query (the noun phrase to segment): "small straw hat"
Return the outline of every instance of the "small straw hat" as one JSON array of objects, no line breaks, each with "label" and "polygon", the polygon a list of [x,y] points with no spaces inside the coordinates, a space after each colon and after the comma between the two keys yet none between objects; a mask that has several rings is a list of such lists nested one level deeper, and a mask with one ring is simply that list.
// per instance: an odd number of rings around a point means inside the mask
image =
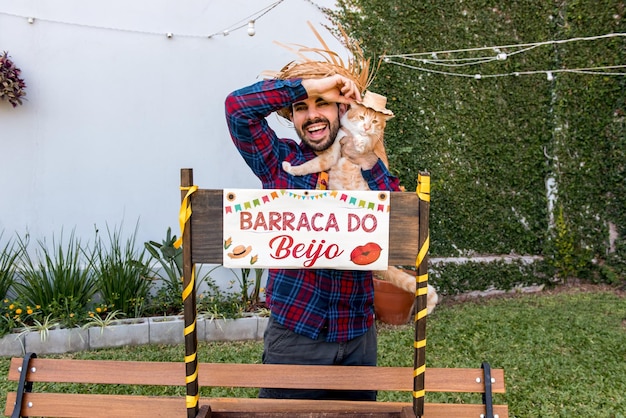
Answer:
[{"label": "small straw hat", "polygon": [[361,105],[388,116],[393,117],[394,115],[392,111],[386,108],[387,99],[386,97],[371,91],[366,91],[363,97],[361,102],[356,102]]}]

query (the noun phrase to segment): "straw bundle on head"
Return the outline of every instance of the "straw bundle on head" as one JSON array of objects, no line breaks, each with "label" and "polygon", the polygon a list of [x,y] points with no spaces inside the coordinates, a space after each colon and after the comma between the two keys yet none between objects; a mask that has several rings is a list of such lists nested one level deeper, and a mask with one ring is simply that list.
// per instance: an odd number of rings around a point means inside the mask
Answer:
[{"label": "straw bundle on head", "polygon": [[[338,39],[351,54],[346,63],[337,52],[331,50],[316,29],[308,22],[309,26],[322,46],[318,48],[307,47],[295,44],[296,48],[277,42],[276,43],[296,53],[301,61],[292,61],[277,72],[265,71],[264,75],[279,79],[289,79],[300,78],[304,79],[321,78],[338,74],[345,76],[353,80],[362,94],[372,81],[374,75],[370,73],[370,60],[365,58],[363,51],[358,42],[350,38],[341,27],[338,28],[341,35]],[[284,108],[276,113],[288,119],[292,109]],[[313,53],[317,59],[311,58],[306,53]]]}]

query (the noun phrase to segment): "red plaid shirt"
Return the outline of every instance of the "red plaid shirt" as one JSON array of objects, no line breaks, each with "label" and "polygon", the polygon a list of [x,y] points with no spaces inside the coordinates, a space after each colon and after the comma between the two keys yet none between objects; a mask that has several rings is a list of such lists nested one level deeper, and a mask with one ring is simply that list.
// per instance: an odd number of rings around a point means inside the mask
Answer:
[{"label": "red plaid shirt", "polygon": [[[269,269],[266,293],[268,304],[275,320],[297,333],[316,339],[323,328],[328,328],[327,341],[344,342],[364,334],[373,325],[373,285],[371,272],[321,269]],[[248,165],[261,181],[264,189],[316,189],[319,174],[292,176],[282,169],[281,162],[287,160],[296,166],[317,156],[309,147],[291,139],[279,138],[269,126],[265,118],[275,111],[307,98],[307,94],[300,80],[265,80],[231,93],[225,103],[227,122],[233,142]],[[391,174],[380,160],[373,168],[362,172],[372,190],[399,190],[399,180]]]}]

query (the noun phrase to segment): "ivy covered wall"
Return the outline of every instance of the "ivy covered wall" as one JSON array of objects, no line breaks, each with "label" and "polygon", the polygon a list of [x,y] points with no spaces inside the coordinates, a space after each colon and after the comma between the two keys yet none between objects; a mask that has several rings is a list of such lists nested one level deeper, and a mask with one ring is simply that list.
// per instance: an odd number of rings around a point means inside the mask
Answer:
[{"label": "ivy covered wall", "polygon": [[[556,72],[531,74],[525,72],[626,65],[626,37],[618,36],[586,41],[557,43],[551,41],[626,32],[625,4],[622,0],[564,1],[337,0],[337,11],[327,12],[353,37],[360,40],[365,52],[375,60],[386,54],[390,62],[382,62],[370,89],[387,96],[396,117],[387,123],[386,141],[391,166],[408,190],[414,189],[418,170],[431,173],[431,257],[490,254],[541,255],[554,270],[545,274],[563,279],[592,273],[599,279],[623,280],[625,252],[623,238],[626,226],[625,118],[626,77]],[[507,59],[454,67],[434,66],[393,55],[433,51],[439,53],[424,58],[475,60],[478,56],[495,56],[500,52],[508,53]],[[446,53],[441,51],[536,43],[547,43],[538,47]],[[410,66],[466,75],[456,76],[420,70]],[[606,72],[626,72],[624,67]]]}]

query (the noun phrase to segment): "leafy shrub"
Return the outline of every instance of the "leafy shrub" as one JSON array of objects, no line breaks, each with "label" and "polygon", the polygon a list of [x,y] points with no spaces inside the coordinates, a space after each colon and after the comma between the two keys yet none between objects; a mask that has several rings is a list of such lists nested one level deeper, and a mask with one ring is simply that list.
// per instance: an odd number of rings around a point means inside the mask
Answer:
[{"label": "leafy shrub", "polygon": [[611,285],[617,285],[626,290],[626,240],[617,240],[616,245],[616,251],[607,257],[607,263],[604,263],[599,266],[599,271],[600,275],[598,281],[607,283]]},{"label": "leafy shrub", "polygon": [[163,279],[164,285],[168,290],[175,294],[182,294],[183,262],[183,252],[182,247],[176,249],[175,244],[177,237],[171,235],[171,228],[168,228],[165,239],[160,243],[153,241],[149,241],[143,244],[146,249],[154,260],[158,262],[165,273],[165,275],[160,274],[159,277]]},{"label": "leafy shrub", "polygon": [[96,235],[93,259],[93,267],[98,291],[105,304],[114,308],[131,318],[141,316],[145,307],[145,303],[151,288],[151,270],[148,263],[145,249],[139,252],[135,248],[135,242],[138,224],[132,235],[123,242],[121,235],[121,229],[111,231],[107,225],[108,245],[104,245],[100,237]]},{"label": "leafy shrub", "polygon": [[[240,292],[239,296],[242,304],[246,310],[254,310],[260,302],[260,297],[262,289],[261,286],[261,282],[264,269],[254,268],[256,269],[245,268],[241,268],[239,277],[233,270],[232,272],[235,276],[240,288]],[[250,274],[254,270],[255,275],[254,282],[251,281]],[[231,288],[234,283],[235,282],[231,282]]]},{"label": "leafy shrub", "polygon": [[518,285],[552,284],[553,270],[549,264],[543,261],[535,261],[531,263],[516,260],[508,262],[503,260],[492,262],[479,262],[471,261],[464,263],[433,264],[429,267],[430,272],[429,283],[436,287],[439,294],[443,296],[450,295],[455,295],[476,290],[486,290],[492,288],[504,290],[509,290]]},{"label": "leafy shrub", "polygon": [[[0,299],[4,299],[9,296],[9,292],[15,280],[15,261],[19,254],[19,252],[15,249],[13,244],[9,240],[0,251]],[[2,238],[2,234],[0,232],[0,239]]]},{"label": "leafy shrub", "polygon": [[28,239],[19,238],[20,255],[19,259],[20,263],[18,269],[20,277],[14,284],[14,288],[20,302],[29,306],[41,306],[42,317],[52,316],[61,323],[71,326],[75,325],[76,321],[85,315],[88,306],[96,291],[94,278],[91,271],[88,267],[90,262],[89,257],[83,250],[80,241],[72,233],[64,246],[62,233],[59,242],[52,238],[52,248],[48,248],[48,244],[44,241],[38,241],[39,246],[34,253],[38,256],[34,259],[28,252]]},{"label": "leafy shrub", "polygon": [[4,335],[19,327],[22,327],[26,324],[32,323],[33,319],[36,319],[40,317],[40,306],[36,306],[32,307],[27,305],[23,305],[18,301],[12,301],[5,297],[0,305],[1,320],[0,321],[0,336]]},{"label": "leafy shrub", "polygon": [[[177,248],[173,245],[177,240],[176,235],[171,235],[171,228],[168,228],[165,239],[160,243],[153,241],[149,241],[143,244],[152,258],[160,265],[162,269],[154,271],[163,284],[157,290],[155,295],[150,298],[150,303],[147,309],[151,312],[157,314],[174,314],[182,311],[183,307],[182,293],[183,291],[183,251],[182,247]],[[202,265],[195,270],[196,286],[196,290],[205,282],[214,289],[214,283],[210,275],[212,271],[221,266],[212,267],[207,273],[202,273]]]},{"label": "leafy shrub", "polygon": [[236,293],[223,293],[215,286],[210,285],[208,290],[198,296],[197,301],[197,309],[199,314],[210,319],[229,318],[237,318],[242,317],[245,311],[245,306],[241,301],[241,295]]},{"label": "leafy shrub", "polygon": [[565,216],[563,206],[559,206],[552,235],[546,246],[547,261],[554,267],[557,278],[565,284],[569,279],[581,277],[584,271],[588,270],[591,258],[589,252],[584,250],[577,242],[570,223]]}]

